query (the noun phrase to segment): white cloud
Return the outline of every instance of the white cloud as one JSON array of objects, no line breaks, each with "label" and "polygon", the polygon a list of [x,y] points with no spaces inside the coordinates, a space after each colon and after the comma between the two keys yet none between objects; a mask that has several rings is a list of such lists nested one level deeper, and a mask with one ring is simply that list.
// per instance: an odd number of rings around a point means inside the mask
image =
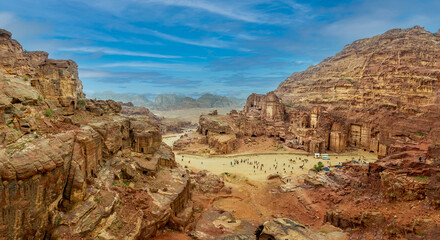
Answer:
[{"label": "white cloud", "polygon": [[172,71],[191,72],[201,71],[204,69],[201,67],[197,66],[188,64],[170,63],[145,62],[116,62],[114,63],[104,64],[99,67],[106,68],[128,67],[132,68],[149,69],[156,69]]},{"label": "white cloud", "polygon": [[212,1],[210,2],[202,0],[194,1],[196,0],[140,0],[137,2],[148,3],[152,3],[165,5],[170,6],[186,7],[191,8],[203,10],[212,13],[220,15],[231,19],[238,20],[246,22],[259,23],[263,22],[261,18],[258,14],[253,13],[248,10],[237,8],[237,4],[233,5],[226,3],[222,1]]},{"label": "white cloud", "polygon": [[218,39],[213,38],[209,39],[192,40],[179,37],[167,34],[153,30],[149,30],[145,29],[145,32],[160,38],[175,42],[198,46],[208,47],[217,48],[230,48],[229,43]]},{"label": "white cloud", "polygon": [[32,37],[36,35],[40,35],[48,30],[48,27],[44,25],[37,22],[25,21],[19,18],[13,13],[4,11],[0,11],[0,27],[7,30],[13,34],[14,38],[21,39],[28,37]]},{"label": "white cloud", "polygon": [[60,51],[76,52],[89,53],[100,53],[108,55],[116,55],[137,56],[144,57],[159,58],[182,58],[179,56],[165,55],[148,53],[144,52],[138,52],[123,50],[109,48],[99,47],[95,47],[91,46],[93,47],[83,47],[65,48],[61,48]]},{"label": "white cloud", "polygon": [[417,25],[423,26],[430,21],[430,18],[425,16],[410,16],[407,18],[402,20],[395,14],[391,11],[381,10],[360,15],[356,15],[352,17],[339,20],[326,26],[322,29],[321,34],[334,39],[339,39],[343,41],[347,44],[351,42],[359,39],[372,37],[376,35],[381,34],[393,28],[408,28]]}]

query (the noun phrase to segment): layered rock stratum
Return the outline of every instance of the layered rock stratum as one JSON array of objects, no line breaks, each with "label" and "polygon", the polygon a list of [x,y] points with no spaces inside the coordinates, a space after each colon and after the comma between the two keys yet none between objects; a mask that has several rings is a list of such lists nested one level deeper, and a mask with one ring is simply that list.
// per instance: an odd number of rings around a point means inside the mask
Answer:
[{"label": "layered rock stratum", "polygon": [[[402,147],[415,147],[422,142],[428,142],[432,147],[428,154],[433,154],[437,151],[439,124],[438,118],[440,113],[439,99],[440,79],[440,37],[419,27],[407,29],[393,29],[381,35],[366,39],[359,40],[349,45],[345,46],[343,50],[334,56],[326,59],[316,66],[309,67],[306,71],[293,74],[280,85],[275,93],[285,105],[293,109],[302,108],[309,112],[310,127],[320,130],[317,125],[322,124],[326,114],[330,115],[331,120],[325,129],[326,133],[320,140],[322,145],[321,149],[342,150],[347,146],[355,146],[386,155],[396,152],[402,151]],[[318,112],[313,112],[314,107],[319,107]],[[288,112],[302,112],[293,110]]]},{"label": "layered rock stratum", "polygon": [[[344,47],[341,52],[302,72],[291,74],[276,90],[265,95],[253,94],[249,96],[242,112],[231,112],[228,117],[213,117],[209,115],[201,115],[199,132],[204,135],[210,132],[229,134],[239,137],[261,136],[274,137],[289,146],[311,152],[343,152],[350,148],[359,148],[384,156],[414,148],[423,151],[422,157],[437,157],[439,153],[439,127],[440,107],[439,103],[440,71],[440,37],[417,26],[409,29],[393,29],[381,35],[356,41]],[[224,131],[222,125],[227,126],[228,131]]]},{"label": "layered rock stratum", "polygon": [[87,100],[82,91],[82,84],[79,78],[76,63],[70,60],[51,60],[45,52],[25,52],[19,43],[11,38],[11,33],[0,29],[0,239],[144,239],[155,235],[158,229],[168,224],[182,229],[191,217],[190,190],[189,176],[176,164],[172,150],[163,143],[158,123],[146,116],[130,117],[120,115],[121,104],[111,100]]}]

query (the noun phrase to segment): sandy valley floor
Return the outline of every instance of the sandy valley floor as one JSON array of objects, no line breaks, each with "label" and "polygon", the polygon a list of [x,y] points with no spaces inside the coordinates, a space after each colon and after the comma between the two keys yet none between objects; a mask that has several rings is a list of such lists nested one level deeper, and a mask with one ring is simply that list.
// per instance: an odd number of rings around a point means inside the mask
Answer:
[{"label": "sandy valley floor", "polygon": [[[373,162],[377,160],[377,155],[368,152],[360,151],[341,154],[329,154],[330,160],[315,159],[314,155],[303,152],[292,152],[288,153],[280,152],[252,153],[233,154],[229,155],[206,156],[200,155],[176,154],[176,161],[180,164],[194,170],[202,170],[204,169],[216,174],[228,173],[243,177],[247,177],[251,180],[263,181],[267,179],[267,176],[274,173],[278,173],[282,175],[299,175],[308,173],[311,168],[320,161],[327,167],[339,165],[344,162],[354,160],[360,163],[367,162]],[[179,139],[180,135],[172,135],[170,136],[164,136],[163,141],[171,146],[173,142]]]}]

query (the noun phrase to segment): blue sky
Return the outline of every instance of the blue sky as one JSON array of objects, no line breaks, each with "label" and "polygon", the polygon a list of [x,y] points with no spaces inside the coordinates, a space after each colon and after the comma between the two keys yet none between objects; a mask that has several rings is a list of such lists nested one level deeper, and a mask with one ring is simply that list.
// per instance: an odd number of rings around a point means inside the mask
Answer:
[{"label": "blue sky", "polygon": [[43,50],[49,52],[51,58],[75,60],[79,66],[80,75],[86,94],[109,90],[121,93],[140,93],[145,94],[174,93],[196,96],[206,92],[227,96],[246,97],[252,92],[263,93],[273,90],[291,73],[304,70],[310,65],[319,63],[323,59],[336,53],[346,45],[358,39],[380,34],[391,28],[405,28],[419,25],[435,33],[440,27],[440,1],[374,0],[342,1],[303,1],[281,0],[272,1],[252,0],[219,0],[215,1],[197,0],[0,0],[0,28],[9,29],[26,50]]}]

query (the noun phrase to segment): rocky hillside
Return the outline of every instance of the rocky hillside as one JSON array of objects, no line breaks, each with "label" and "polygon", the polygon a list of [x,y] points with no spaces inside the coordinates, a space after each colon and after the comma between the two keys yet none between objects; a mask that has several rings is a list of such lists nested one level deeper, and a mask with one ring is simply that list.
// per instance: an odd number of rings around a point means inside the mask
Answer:
[{"label": "rocky hillside", "polygon": [[112,92],[104,92],[100,93],[96,93],[91,95],[91,97],[103,100],[110,99],[120,102],[130,102],[139,107],[147,107],[153,110],[166,111],[197,108],[224,108],[237,107],[241,108],[244,104],[245,100],[232,97],[221,96],[210,94],[205,94],[198,98],[197,99],[189,97],[182,96],[174,94],[161,94],[157,95],[154,102],[152,102],[148,99],[146,95],[120,94]]},{"label": "rocky hillside", "polygon": [[241,115],[232,116],[236,135],[247,136],[274,136],[291,146],[313,152],[335,151],[340,152],[352,147],[360,148],[377,153],[383,156],[413,148],[421,150],[424,156],[438,156],[439,150],[440,124],[437,120],[440,116],[439,94],[440,86],[440,36],[429,32],[420,27],[407,29],[395,29],[371,38],[359,40],[345,47],[341,52],[302,72],[294,73],[273,92],[265,96],[253,94],[249,97]]},{"label": "rocky hillside", "polygon": [[315,106],[323,107],[335,120],[341,127],[341,131],[346,137],[346,145],[359,146],[368,150],[376,151],[379,147],[383,149],[382,154],[396,152],[400,145],[415,144],[427,138],[435,149],[438,141],[440,124],[437,120],[440,113],[439,97],[440,85],[440,37],[417,26],[409,29],[393,29],[381,35],[366,39],[359,40],[345,47],[341,52],[302,72],[293,74],[279,86],[275,93],[283,102],[293,108],[301,107],[310,109]]},{"label": "rocky hillside", "polygon": [[235,107],[239,107],[243,106],[244,101],[243,100],[231,97],[227,97],[210,94],[205,94],[197,99],[175,95],[176,94],[160,94],[156,97],[154,105],[150,108],[163,111],[183,109],[200,108],[216,108]]},{"label": "rocky hillside", "polygon": [[75,62],[49,59],[46,52],[25,52],[17,41],[11,39],[11,33],[0,29],[0,234],[0,239],[93,239],[97,238],[114,239],[145,239],[154,235],[158,229],[169,223],[177,228],[185,227],[191,215],[189,176],[176,164],[172,150],[163,143],[158,124],[142,116],[128,117],[120,116],[121,105],[111,100],[106,101],[85,99]]},{"label": "rocky hillside", "polygon": [[118,93],[111,91],[105,91],[103,92],[98,92],[91,94],[88,95],[89,98],[95,98],[100,100],[104,100],[111,99],[118,102],[122,102],[126,103],[130,102],[134,104],[136,106],[150,106],[154,103],[148,99],[149,96],[142,94],[137,95],[133,94],[124,94]]}]

